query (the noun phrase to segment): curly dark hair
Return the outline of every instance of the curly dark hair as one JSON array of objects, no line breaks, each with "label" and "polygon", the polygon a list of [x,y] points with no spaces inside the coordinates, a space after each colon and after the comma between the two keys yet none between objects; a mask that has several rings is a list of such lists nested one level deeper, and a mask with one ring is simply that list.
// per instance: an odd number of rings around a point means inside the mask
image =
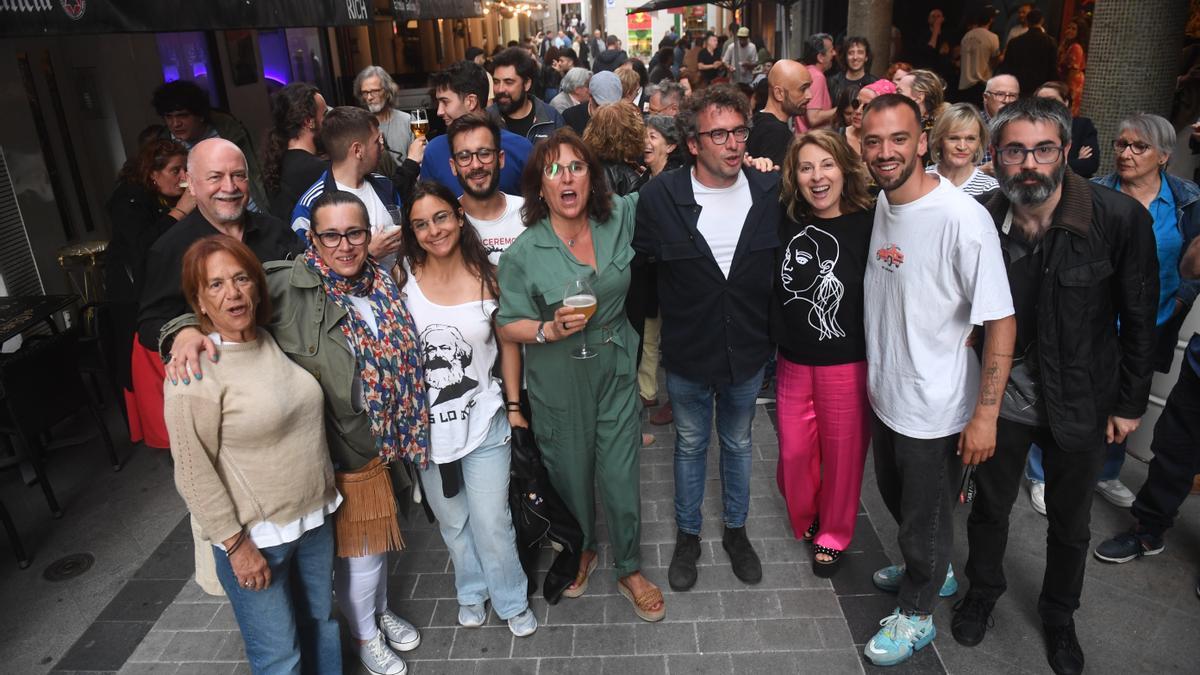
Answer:
[{"label": "curly dark hair", "polygon": [[288,142],[299,135],[307,121],[317,117],[316,95],[320,92],[314,85],[302,82],[296,82],[287,85],[272,95],[270,99],[272,126],[268,134],[267,144],[262,167],[262,175],[267,194],[274,195],[279,191],[283,157],[287,150]]},{"label": "curly dark hair", "polygon": [[[477,230],[466,215],[459,201],[450,189],[440,183],[432,181],[421,181],[416,184],[406,204],[402,226],[403,230],[401,253],[412,269],[422,266],[427,261],[427,252],[420,246],[412,226],[411,217],[413,206],[422,198],[431,197],[445,202],[456,216],[464,221],[460,236],[459,245],[463,259],[468,269],[480,279],[482,288],[494,298],[498,299],[500,291],[495,268],[488,259],[488,253]],[[408,278],[404,265],[397,265],[394,272],[398,285],[403,288]]]},{"label": "curly dark hair", "polygon": [[180,156],[186,159],[189,150],[183,145],[172,139],[157,138],[149,141],[141,145],[136,154],[128,158],[118,175],[118,181],[145,188],[152,193],[157,193],[157,188],[151,178],[152,173],[164,169],[172,157]]},{"label": "curly dark hair", "polygon": [[151,103],[158,115],[162,116],[183,110],[189,112],[207,120],[210,112],[210,105],[208,95],[200,86],[190,80],[176,80],[161,85],[154,90]]},{"label": "curly dark hair", "polygon": [[535,81],[538,75],[538,64],[528,52],[518,47],[510,47],[496,55],[492,60],[494,67],[511,66],[519,77],[526,81]]},{"label": "curly dark hair", "polygon": [[728,84],[720,84],[707,87],[682,100],[676,121],[684,140],[696,138],[698,119],[700,113],[711,107],[720,110],[730,110],[740,113],[748,123],[750,119],[750,100],[735,86]]},{"label": "curly dark hair", "polygon": [[579,136],[569,127],[562,127],[537,144],[526,161],[521,180],[522,195],[525,201],[521,210],[522,220],[527,227],[550,216],[548,205],[541,196],[544,167],[557,160],[562,146],[569,146],[587,164],[590,193],[588,200],[588,216],[598,222],[608,221],[612,212],[612,194],[601,163]]}]

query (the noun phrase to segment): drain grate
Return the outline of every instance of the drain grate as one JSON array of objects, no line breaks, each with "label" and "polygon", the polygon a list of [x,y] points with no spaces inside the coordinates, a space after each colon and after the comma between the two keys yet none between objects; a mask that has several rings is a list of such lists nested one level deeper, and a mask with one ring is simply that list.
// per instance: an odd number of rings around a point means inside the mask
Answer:
[{"label": "drain grate", "polygon": [[77,577],[88,571],[95,561],[94,556],[89,553],[74,553],[59,559],[46,567],[42,575],[45,580],[53,582],[63,581]]}]

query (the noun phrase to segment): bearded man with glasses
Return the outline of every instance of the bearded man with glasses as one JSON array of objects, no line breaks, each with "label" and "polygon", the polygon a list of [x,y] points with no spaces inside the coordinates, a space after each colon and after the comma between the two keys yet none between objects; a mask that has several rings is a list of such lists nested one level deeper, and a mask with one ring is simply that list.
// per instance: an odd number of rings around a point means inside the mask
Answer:
[{"label": "bearded man with glasses", "polygon": [[1048,527],[1045,574],[1038,604],[1049,664],[1055,673],[1080,673],[1085,662],[1072,618],[1079,605],[1090,538],[1089,521],[1095,480],[1103,461],[1106,442],[1121,441],[1137,427],[1147,405],[1150,388],[1159,279],[1151,216],[1135,199],[1083,179],[1068,168],[1064,157],[1070,148],[1071,115],[1059,101],[1029,97],[1007,106],[991,120],[992,149],[1000,188],[985,204],[999,232],[1018,325],[1012,369],[1006,384],[997,425],[995,455],[975,473],[977,491],[968,522],[969,557],[966,570],[970,591],[956,607],[951,631],[958,642],[971,647],[984,639],[994,604],[1007,587],[1003,567],[1010,511],[1017,494],[1027,451],[1033,442],[1043,449]]}]

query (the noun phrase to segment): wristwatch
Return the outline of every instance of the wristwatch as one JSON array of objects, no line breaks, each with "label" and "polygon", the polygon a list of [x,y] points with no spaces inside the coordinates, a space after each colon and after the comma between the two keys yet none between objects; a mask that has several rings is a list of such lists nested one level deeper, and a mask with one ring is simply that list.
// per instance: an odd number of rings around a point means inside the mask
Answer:
[{"label": "wristwatch", "polygon": [[545,344],[547,342],[547,338],[544,332],[545,320],[539,323],[536,335],[536,339],[537,343],[541,344]]}]

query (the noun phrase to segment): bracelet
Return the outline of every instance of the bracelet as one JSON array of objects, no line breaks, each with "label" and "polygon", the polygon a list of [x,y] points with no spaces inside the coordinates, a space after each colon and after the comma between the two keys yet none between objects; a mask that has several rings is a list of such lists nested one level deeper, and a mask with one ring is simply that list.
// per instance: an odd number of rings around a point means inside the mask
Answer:
[{"label": "bracelet", "polygon": [[505,407],[506,411],[511,412],[520,412],[521,408],[519,403],[515,402],[506,402]]},{"label": "bracelet", "polygon": [[184,212],[176,207],[172,207],[168,212],[168,216],[169,214],[176,213],[180,214],[176,220],[182,220],[186,215]]},{"label": "bracelet", "polygon": [[246,539],[246,534],[244,530],[239,532],[238,536],[233,545],[228,548],[226,552],[228,557],[231,557],[242,545]]}]

